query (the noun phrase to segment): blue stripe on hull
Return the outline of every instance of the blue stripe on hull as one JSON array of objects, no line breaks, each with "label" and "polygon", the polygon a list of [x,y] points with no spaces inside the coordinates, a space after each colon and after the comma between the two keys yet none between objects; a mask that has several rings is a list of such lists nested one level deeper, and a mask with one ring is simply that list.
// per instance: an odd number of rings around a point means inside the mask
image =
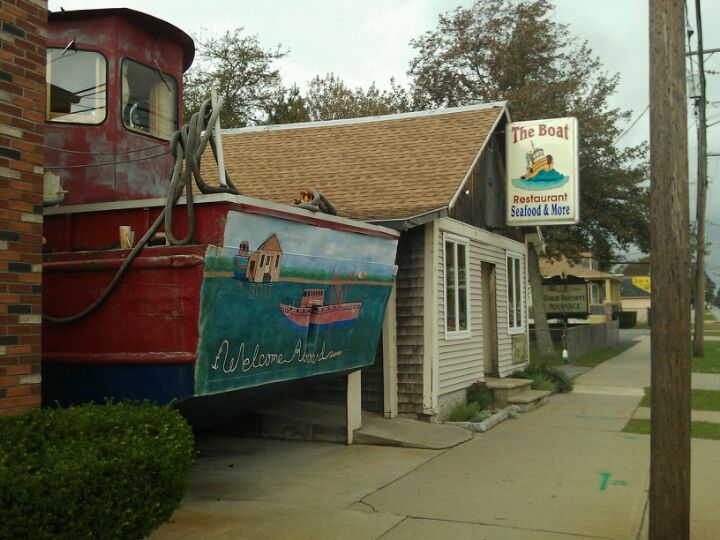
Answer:
[{"label": "blue stripe on hull", "polygon": [[58,402],[62,406],[92,402],[103,403],[107,397],[117,400],[148,400],[161,404],[192,397],[194,386],[194,371],[192,363],[170,365],[164,364],[129,364],[121,365],[42,362],[42,406],[50,406]]},{"label": "blue stripe on hull", "polygon": [[352,319],[348,320],[340,321],[330,323],[320,324],[316,324],[311,322],[310,325],[312,328],[316,328],[320,330],[331,328],[337,328],[342,327],[349,326],[355,323],[356,319]]}]

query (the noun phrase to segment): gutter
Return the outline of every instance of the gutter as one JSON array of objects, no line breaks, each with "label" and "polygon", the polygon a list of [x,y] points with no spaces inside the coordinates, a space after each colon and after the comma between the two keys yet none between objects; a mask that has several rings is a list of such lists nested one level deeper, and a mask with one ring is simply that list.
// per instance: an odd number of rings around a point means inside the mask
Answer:
[{"label": "gutter", "polygon": [[401,231],[406,231],[416,227],[436,220],[448,216],[448,206],[406,218],[385,220],[387,219],[381,219],[365,220],[365,222]]}]

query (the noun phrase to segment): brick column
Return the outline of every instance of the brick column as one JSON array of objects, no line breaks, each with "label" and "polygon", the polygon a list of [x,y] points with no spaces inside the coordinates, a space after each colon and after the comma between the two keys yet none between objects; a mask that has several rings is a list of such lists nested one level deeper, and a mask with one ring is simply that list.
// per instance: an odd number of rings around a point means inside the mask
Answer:
[{"label": "brick column", "polygon": [[0,414],[16,413],[40,405],[41,359],[41,325],[43,174],[46,42],[47,36],[47,2],[42,0],[0,0]]}]

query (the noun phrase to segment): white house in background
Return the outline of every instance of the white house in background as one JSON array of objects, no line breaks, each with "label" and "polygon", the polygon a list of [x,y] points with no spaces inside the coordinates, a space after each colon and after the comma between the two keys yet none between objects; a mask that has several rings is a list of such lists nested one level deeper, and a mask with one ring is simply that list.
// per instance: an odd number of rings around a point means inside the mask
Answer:
[{"label": "white house in background", "polygon": [[[381,224],[401,231],[397,258],[398,272],[375,364],[362,371],[363,408],[391,417],[400,414],[440,419],[452,404],[464,399],[467,386],[488,376],[505,377],[528,363],[526,248],[521,230],[505,226],[504,127],[510,118],[505,101],[443,110],[347,120],[226,130],[223,135],[226,169],[244,195],[290,204],[302,190],[313,187],[322,192],[337,208],[339,215]],[[203,174],[217,182],[217,173],[210,158],[205,160]],[[312,389],[318,393],[331,394],[331,390]]]}]

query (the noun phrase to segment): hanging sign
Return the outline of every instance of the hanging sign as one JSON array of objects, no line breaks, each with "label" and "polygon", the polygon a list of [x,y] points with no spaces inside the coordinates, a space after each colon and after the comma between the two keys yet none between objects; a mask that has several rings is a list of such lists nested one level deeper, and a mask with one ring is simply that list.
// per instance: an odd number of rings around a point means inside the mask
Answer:
[{"label": "hanging sign", "polygon": [[572,117],[508,123],[506,127],[507,199],[506,221],[508,225],[521,226],[573,224],[579,222],[578,143],[577,119]]},{"label": "hanging sign", "polygon": [[588,304],[588,298],[587,285],[583,283],[579,284],[571,284],[563,285],[559,284],[547,285],[542,285],[543,297],[545,308],[547,314],[576,314],[585,316],[589,313]]}]

